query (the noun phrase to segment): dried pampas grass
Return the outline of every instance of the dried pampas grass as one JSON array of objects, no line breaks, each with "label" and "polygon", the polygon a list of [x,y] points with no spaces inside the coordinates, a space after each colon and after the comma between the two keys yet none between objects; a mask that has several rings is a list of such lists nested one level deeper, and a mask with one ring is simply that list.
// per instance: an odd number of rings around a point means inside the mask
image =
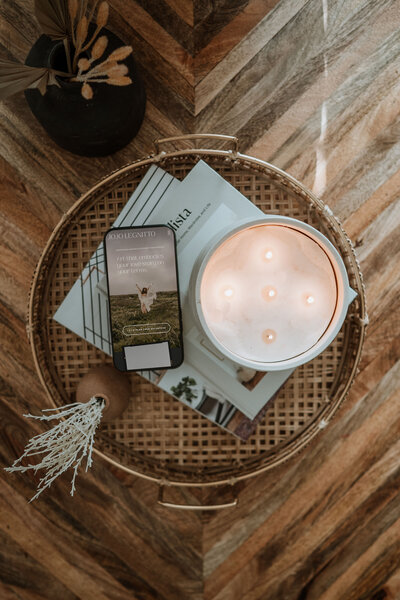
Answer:
[{"label": "dried pampas grass", "polygon": [[93,98],[93,90],[91,86],[88,83],[84,83],[82,86],[82,92],[81,90],[82,95],[85,99],[89,100]]},{"label": "dried pampas grass", "polygon": [[91,50],[91,59],[92,61],[97,60],[103,55],[106,48],[108,44],[108,39],[104,36],[100,36],[93,46]]},{"label": "dried pampas grass", "polygon": [[[109,75],[110,65],[115,66],[122,67],[122,65],[117,65],[118,61],[124,60],[132,51],[131,46],[124,46],[113,51],[107,59],[101,63],[90,69],[91,65],[102,57],[108,45],[108,40],[105,35],[98,37],[100,30],[107,24],[109,13],[109,7],[107,2],[103,0],[99,5],[97,9],[96,21],[96,28],[93,34],[88,41],[86,41],[88,33],[88,22],[85,16],[82,16],[77,26],[75,35],[76,39],[75,50],[72,65],[73,72],[78,68],[78,73],[71,80],[83,83],[81,90],[82,96],[87,100],[93,99],[93,89],[89,83],[107,83],[111,85],[124,86],[132,83],[131,78],[127,76],[128,68],[120,69]],[[96,0],[93,4],[90,16],[93,17],[98,3]],[[90,57],[79,58],[79,55],[90,50]],[[77,13],[73,4],[72,9],[75,15]],[[85,0],[80,0],[82,4]],[[72,21],[72,13],[70,15]]]},{"label": "dried pampas grass", "polygon": [[[7,472],[11,472],[32,470],[36,473],[39,469],[45,469],[45,474],[39,481],[37,492],[30,501],[35,500],[46,488],[50,487],[54,480],[69,468],[73,468],[73,475],[71,485],[71,495],[74,495],[76,476],[83,460],[86,456],[86,473],[92,464],[92,455],[95,432],[101,420],[105,402],[102,398],[92,397],[88,403],[73,403],[58,409],[44,409],[42,413],[54,413],[37,416],[29,414],[24,417],[45,421],[56,420],[60,422],[49,430],[32,438],[28,443],[22,456],[15,461],[11,467],[4,468]],[[43,455],[41,461],[37,464],[21,465],[23,459]]]},{"label": "dried pampas grass", "polygon": [[[43,32],[54,40],[63,40],[67,65],[67,72],[57,71],[53,69],[39,69],[9,61],[0,61],[0,100],[27,88],[37,87],[43,95],[49,85],[59,85],[56,76],[82,83],[81,94],[87,100],[92,100],[94,96],[90,83],[106,83],[110,85],[124,86],[132,83],[127,67],[118,64],[132,53],[131,46],[123,46],[115,50],[102,62],[93,67],[92,64],[101,59],[106,51],[108,41],[105,35],[98,36],[107,23],[109,15],[109,4],[103,0],[35,0],[35,13]],[[89,27],[92,22],[96,25],[93,34],[89,36]]]},{"label": "dried pampas grass", "polygon": [[[106,83],[110,85],[121,86],[131,85],[132,80],[128,75],[128,67],[117,62],[126,58],[132,51],[131,46],[124,46],[112,52],[107,59],[91,68],[88,68],[94,60],[93,53],[90,59],[81,59],[78,64],[79,70],[77,75],[72,81],[83,82],[82,91],[82,96],[90,100],[93,96],[92,88],[87,84],[94,83]],[[100,52],[101,46],[98,49],[95,53],[95,56]],[[103,39],[99,38],[98,42]]]},{"label": "dried pampas grass", "polygon": [[108,20],[109,12],[109,7],[107,2],[103,1],[100,5],[97,14],[96,23],[98,28],[100,29],[106,25]]}]

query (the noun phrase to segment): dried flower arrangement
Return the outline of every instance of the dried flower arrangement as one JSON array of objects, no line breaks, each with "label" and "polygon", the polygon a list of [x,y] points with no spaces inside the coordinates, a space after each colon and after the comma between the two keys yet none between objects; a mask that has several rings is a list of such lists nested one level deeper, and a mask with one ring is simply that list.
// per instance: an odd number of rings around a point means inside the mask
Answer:
[{"label": "dried flower arrangement", "polygon": [[[51,39],[63,41],[67,71],[45,68],[32,67],[8,60],[0,60],[0,100],[28,88],[36,88],[44,95],[49,85],[58,85],[57,76],[62,77],[69,81],[82,82],[81,91],[82,95],[87,101],[93,98],[92,83],[102,83],[118,86],[125,86],[133,83],[128,74],[128,67],[124,64],[120,64],[132,51],[131,46],[123,46],[114,50],[103,62],[98,62],[104,54],[108,43],[107,37],[99,34],[108,21],[109,7],[107,1],[91,0],[35,0],[35,13],[44,34],[48,35]],[[90,33],[90,23],[94,23],[94,32]]]},{"label": "dried flower arrangement", "polygon": [[[75,492],[75,480],[82,461],[86,456],[86,472],[92,464],[92,453],[94,442],[94,435],[102,417],[105,402],[102,398],[92,397],[87,403],[80,402],[66,405],[59,409],[45,409],[41,412],[53,413],[37,416],[26,413],[25,417],[46,421],[59,420],[58,424],[49,430],[32,438],[28,443],[22,456],[15,461],[12,466],[4,469],[10,472],[32,470],[36,473],[39,469],[46,469],[46,475],[40,479],[37,492],[30,501],[36,499],[45,489],[49,487],[56,478],[69,468],[73,468],[71,495]],[[21,465],[22,459],[45,454],[38,464]]]}]

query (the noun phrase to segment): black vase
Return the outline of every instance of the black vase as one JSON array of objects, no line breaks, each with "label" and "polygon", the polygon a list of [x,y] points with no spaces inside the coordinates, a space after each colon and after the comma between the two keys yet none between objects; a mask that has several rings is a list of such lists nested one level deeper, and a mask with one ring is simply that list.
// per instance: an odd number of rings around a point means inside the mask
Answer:
[{"label": "black vase", "polygon": [[[31,110],[51,138],[61,147],[75,154],[92,157],[109,155],[127,145],[138,132],[144,117],[146,98],[144,87],[131,54],[121,62],[127,66],[132,83],[126,86],[116,86],[105,83],[91,83],[93,98],[87,101],[81,94],[82,84],[57,77],[60,87],[53,85],[47,87],[47,92],[42,96],[38,89],[29,89],[24,92]],[[43,34],[32,47],[25,61],[28,66],[49,67],[67,72],[63,41],[54,41]],[[116,35],[104,28],[101,34],[108,38],[108,44],[105,52],[100,61],[104,60],[115,49],[125,45]]]}]

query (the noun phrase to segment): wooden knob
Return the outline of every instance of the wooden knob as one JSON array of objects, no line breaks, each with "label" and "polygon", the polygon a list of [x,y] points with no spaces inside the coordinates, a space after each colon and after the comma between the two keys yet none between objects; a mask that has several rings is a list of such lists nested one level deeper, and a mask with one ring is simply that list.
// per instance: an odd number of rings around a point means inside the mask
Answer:
[{"label": "wooden knob", "polygon": [[128,405],[131,391],[130,381],[128,376],[111,366],[105,365],[90,370],[79,382],[76,392],[76,402],[87,402],[93,397],[103,397],[106,403],[103,413],[102,420],[107,421],[115,419],[125,411]]}]

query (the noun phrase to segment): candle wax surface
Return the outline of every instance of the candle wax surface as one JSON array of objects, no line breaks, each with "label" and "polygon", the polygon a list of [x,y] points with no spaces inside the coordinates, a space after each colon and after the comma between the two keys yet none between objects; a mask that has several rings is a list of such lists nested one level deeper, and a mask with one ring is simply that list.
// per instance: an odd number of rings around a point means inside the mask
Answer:
[{"label": "candle wax surface", "polygon": [[263,363],[287,360],[303,353],[316,344],[329,325],[335,310],[337,297],[337,288],[334,270],[328,256],[318,243],[302,232],[286,226],[265,224],[248,228],[234,234],[220,245],[210,258],[204,271],[200,288],[200,301],[205,320],[211,332],[222,345],[240,358]]}]

